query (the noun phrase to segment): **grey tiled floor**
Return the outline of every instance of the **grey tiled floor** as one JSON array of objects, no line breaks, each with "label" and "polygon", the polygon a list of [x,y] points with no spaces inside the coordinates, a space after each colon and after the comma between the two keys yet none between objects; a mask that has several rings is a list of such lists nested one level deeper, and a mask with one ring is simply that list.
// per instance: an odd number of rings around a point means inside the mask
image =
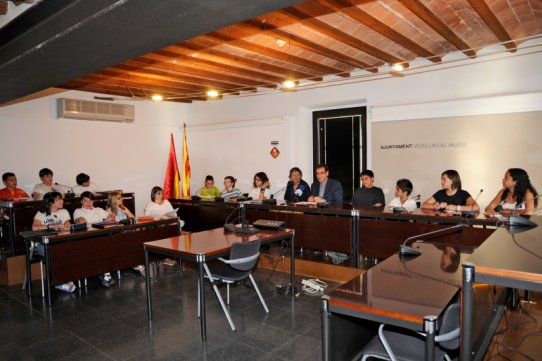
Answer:
[{"label": "grey tiled floor", "polygon": [[[208,341],[204,345],[200,340],[199,322],[196,316],[196,271],[190,270],[175,274],[171,273],[156,281],[152,281],[154,306],[154,318],[151,325],[147,320],[146,311],[145,282],[130,271],[124,271],[121,282],[109,289],[102,288],[97,279],[89,279],[89,286],[72,294],[54,293],[54,306],[49,309],[40,297],[29,301],[19,286],[0,287],[0,360],[226,360],[321,360],[321,338],[320,301],[319,297],[299,296],[293,304],[290,297],[277,294],[274,287],[267,281],[268,271],[260,269],[254,274],[270,310],[269,315],[265,313],[254,291],[242,286],[231,288],[231,312],[238,331],[232,332],[211,289],[206,286]],[[39,293],[39,284],[35,282],[34,290]],[[273,275],[273,280],[279,281],[280,275]]]}]

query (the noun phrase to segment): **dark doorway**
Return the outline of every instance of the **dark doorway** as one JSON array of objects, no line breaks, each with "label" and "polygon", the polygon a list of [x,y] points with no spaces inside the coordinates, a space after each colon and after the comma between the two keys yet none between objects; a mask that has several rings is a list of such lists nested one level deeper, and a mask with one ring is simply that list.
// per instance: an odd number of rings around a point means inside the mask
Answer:
[{"label": "dark doorway", "polygon": [[328,164],[330,177],[342,183],[345,203],[350,201],[355,189],[359,187],[359,174],[362,169],[366,169],[367,150],[366,143],[366,107],[357,107],[353,108],[329,110],[313,112],[313,168],[320,163]]}]

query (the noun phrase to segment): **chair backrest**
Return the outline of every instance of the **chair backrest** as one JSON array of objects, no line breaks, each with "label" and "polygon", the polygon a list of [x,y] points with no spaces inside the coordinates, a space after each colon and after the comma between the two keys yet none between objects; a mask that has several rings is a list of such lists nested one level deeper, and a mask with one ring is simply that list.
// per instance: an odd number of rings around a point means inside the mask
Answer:
[{"label": "chair backrest", "polygon": [[[244,258],[252,256],[258,254],[260,249],[261,243],[261,236],[258,240],[250,242],[239,242],[233,243],[230,252],[230,260]],[[231,264],[230,266],[235,269],[242,271],[247,271],[252,269],[258,262],[258,257],[250,261],[237,264]]]},{"label": "chair backrest", "polygon": [[[442,320],[442,324],[439,331],[439,334],[445,334],[450,332],[460,327],[460,303],[454,303],[449,305],[445,311]],[[449,350],[453,350],[459,348],[459,337],[458,337],[449,341],[443,341],[438,344],[443,348]]]}]

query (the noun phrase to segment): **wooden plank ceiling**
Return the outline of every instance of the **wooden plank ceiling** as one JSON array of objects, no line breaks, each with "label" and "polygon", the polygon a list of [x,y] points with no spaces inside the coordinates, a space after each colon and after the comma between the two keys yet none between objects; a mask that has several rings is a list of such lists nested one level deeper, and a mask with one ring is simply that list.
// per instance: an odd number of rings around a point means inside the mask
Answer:
[{"label": "wooden plank ceiling", "polygon": [[433,63],[439,63],[446,54],[462,51],[464,58],[475,58],[479,49],[501,43],[503,48],[512,53],[525,40],[542,34],[542,0],[311,0],[274,12],[172,45],[60,85],[61,88],[100,93],[123,97],[148,99],[151,95],[160,94],[167,100],[185,102],[208,99],[207,90],[214,89],[222,95],[230,96],[266,89],[280,88],[283,81],[321,81],[326,77],[348,78],[353,71],[376,73],[387,70],[389,65],[399,63],[406,67],[414,60],[424,58]]}]

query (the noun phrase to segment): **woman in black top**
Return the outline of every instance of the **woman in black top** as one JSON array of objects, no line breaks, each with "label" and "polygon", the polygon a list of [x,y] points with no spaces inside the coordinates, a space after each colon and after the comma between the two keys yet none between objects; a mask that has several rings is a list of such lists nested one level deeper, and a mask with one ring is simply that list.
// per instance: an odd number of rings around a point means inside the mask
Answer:
[{"label": "woman in black top", "polygon": [[468,192],[461,189],[461,180],[457,171],[453,170],[445,170],[441,176],[441,181],[442,189],[437,192],[422,204],[422,208],[427,209],[441,210],[458,211],[479,211],[480,207]]},{"label": "woman in black top", "polygon": [[310,186],[302,178],[302,171],[297,167],[295,167],[290,170],[290,174],[289,176],[290,180],[287,184],[287,186],[284,197],[284,200],[291,202],[307,201],[310,196]]}]

